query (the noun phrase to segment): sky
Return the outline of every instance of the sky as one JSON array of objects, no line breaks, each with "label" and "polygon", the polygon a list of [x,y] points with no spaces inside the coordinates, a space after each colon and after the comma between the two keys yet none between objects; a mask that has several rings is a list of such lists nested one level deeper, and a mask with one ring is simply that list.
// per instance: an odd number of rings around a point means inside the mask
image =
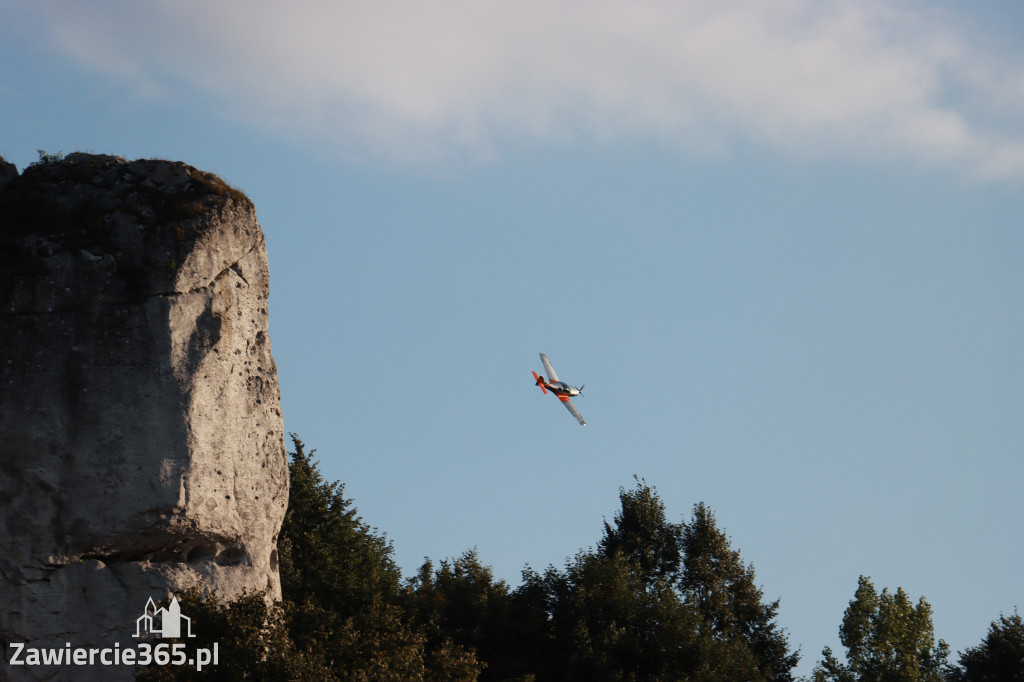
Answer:
[{"label": "sky", "polygon": [[[839,652],[838,627],[860,576],[931,603],[936,634],[957,651],[979,644],[991,622],[1023,605],[1024,350],[1024,4],[1011,0],[970,3],[953,0],[512,1],[263,1],[0,0],[0,154],[23,170],[38,154],[79,151],[179,160],[219,175],[255,201],[271,266],[270,335],[281,386],[285,428],[316,450],[324,477],[341,482],[365,521],[388,535],[403,573],[472,550],[512,587],[527,564],[539,571],[597,543],[636,475],[657,488],[671,520],[688,519],[694,504],[704,500],[756,576],[808,674],[826,645]],[[546,352],[562,380],[587,387],[577,403],[586,428],[532,383]]]}]

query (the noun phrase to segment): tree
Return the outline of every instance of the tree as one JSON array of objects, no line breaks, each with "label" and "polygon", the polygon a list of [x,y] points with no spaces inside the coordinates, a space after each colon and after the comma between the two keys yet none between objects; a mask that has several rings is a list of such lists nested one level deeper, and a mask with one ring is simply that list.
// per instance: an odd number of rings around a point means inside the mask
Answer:
[{"label": "tree", "polygon": [[685,680],[698,665],[697,615],[682,603],[672,586],[664,581],[648,582],[638,564],[618,552],[607,556],[600,553],[580,552],[560,571],[550,567],[543,576],[535,573],[526,574],[523,590],[530,592],[550,609],[549,629],[550,645],[534,663],[538,680]]},{"label": "tree", "polygon": [[645,582],[652,584],[659,579],[673,583],[678,576],[682,553],[682,524],[668,523],[665,513],[665,507],[654,488],[647,485],[645,481],[634,476],[637,483],[633,490],[619,489],[621,508],[614,518],[614,526],[604,522],[604,535],[599,544],[599,552],[605,556],[611,556],[617,552],[636,563]]},{"label": "tree", "polygon": [[933,631],[931,607],[923,596],[915,607],[901,587],[893,595],[884,588],[880,595],[867,577],[860,576],[854,598],[845,612],[840,630],[840,641],[847,650],[847,663],[840,663],[827,646],[823,651],[824,658],[814,670],[814,682],[850,682],[857,680],[876,682],[941,682],[949,652],[948,645],[940,639],[936,645]]},{"label": "tree", "polygon": [[[482,563],[475,549],[436,567],[428,558],[415,577],[402,584],[390,541],[361,520],[341,484],[325,482],[311,453],[294,433],[290,466],[291,496],[277,547],[284,602],[269,605],[261,594],[226,604],[189,595],[188,609],[221,647],[221,667],[203,672],[222,679],[363,681],[368,680],[504,680],[677,680],[691,682],[779,682],[791,680],[797,657],[774,622],[779,602],[764,604],[751,567],[744,565],[704,503],[695,506],[693,522],[670,523],[656,490],[637,477],[633,490],[619,489],[620,510],[605,527],[597,550],[581,551],[560,570],[550,566],[542,575],[526,567],[521,586],[512,591]],[[149,671],[150,679],[186,679],[185,670]]]},{"label": "tree", "polygon": [[693,524],[669,522],[656,490],[637,477],[633,490],[619,489],[621,507],[611,523],[605,521],[604,534],[596,551],[581,551],[560,570],[551,567],[542,575],[532,571],[524,572],[524,584],[514,592],[513,603],[540,625],[530,651],[538,652],[532,666],[537,679],[690,680],[753,682],[764,680],[791,680],[798,654],[789,654],[786,639],[774,623],[777,603],[762,605],[762,593],[753,583],[753,570],[743,565],[705,505],[698,505]]},{"label": "tree", "polygon": [[776,624],[779,601],[763,604],[763,591],[756,586],[753,566],[744,565],[739,552],[731,549],[727,536],[719,530],[712,511],[702,502],[694,506],[692,521],[682,525],[683,564],[679,587],[686,600],[695,606],[716,638],[728,640],[738,637],[743,640],[757,659],[759,669],[765,678],[774,682],[787,682],[793,679],[792,671],[799,659],[799,652],[790,652],[786,634]]},{"label": "tree", "polygon": [[400,573],[392,558],[393,548],[386,538],[361,520],[351,500],[343,496],[344,485],[324,482],[311,452],[306,454],[302,441],[292,433],[295,451],[291,453],[289,504],[278,541],[281,583],[289,617],[289,632],[295,648],[316,660],[326,661],[338,680],[405,680],[410,679],[475,680],[480,669],[472,654],[445,641],[432,648],[425,633],[417,627],[404,608]]},{"label": "tree", "polygon": [[214,666],[208,659],[206,666],[199,669],[194,665],[151,665],[138,671],[136,678],[148,682],[165,682],[193,680],[299,681],[313,679],[331,682],[338,679],[317,652],[297,649],[289,637],[286,608],[282,603],[269,604],[263,593],[245,594],[229,604],[220,602],[214,594],[204,599],[196,588],[178,595],[182,611],[190,617],[190,629],[195,635],[160,642],[183,647],[187,661],[202,660],[197,651],[211,652],[217,646],[218,664]]},{"label": "tree", "polygon": [[394,549],[387,539],[363,522],[351,500],[343,497],[343,484],[325,482],[314,459],[315,450],[306,454],[302,440],[291,433],[295,451],[291,453],[289,503],[278,540],[279,567],[284,598],[299,603],[310,600],[341,615],[351,615],[379,600],[395,602],[399,593],[401,574],[392,557]]},{"label": "tree", "polygon": [[1016,611],[1011,617],[1001,615],[998,621],[991,623],[988,633],[980,645],[968,649],[960,654],[960,669],[950,676],[958,682],[1011,682],[1024,681],[1024,622]]},{"label": "tree", "polygon": [[413,619],[426,632],[430,646],[448,650],[459,648],[468,652],[475,652],[474,664],[478,673],[484,666],[477,663],[477,658],[485,664],[484,679],[504,679],[504,661],[512,652],[508,634],[510,593],[504,581],[494,581],[492,568],[481,563],[475,547],[454,560],[443,560],[436,570],[429,559],[425,560],[418,573],[408,584],[408,609],[413,615]]}]

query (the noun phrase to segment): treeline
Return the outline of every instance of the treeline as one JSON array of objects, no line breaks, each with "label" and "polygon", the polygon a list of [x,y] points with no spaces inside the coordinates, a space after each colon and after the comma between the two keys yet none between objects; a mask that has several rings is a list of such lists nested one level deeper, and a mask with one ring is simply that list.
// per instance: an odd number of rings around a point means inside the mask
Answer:
[{"label": "treeline", "polygon": [[[226,605],[192,592],[181,600],[198,636],[182,642],[191,650],[219,645],[219,665],[197,672],[189,666],[150,667],[139,679],[407,681],[685,680],[755,682],[792,682],[799,657],[776,620],[779,601],[766,601],[750,564],[745,564],[705,504],[696,504],[688,521],[670,522],[655,488],[638,478],[632,489],[620,489],[620,508],[593,550],[581,550],[561,568],[549,567],[542,573],[527,568],[518,588],[496,579],[474,550],[436,565],[427,559],[414,578],[403,580],[389,541],[362,520],[340,484],[323,481],[312,452],[293,434],[290,500],[278,545],[283,601],[268,605],[263,594],[253,594]],[[995,621],[981,644],[960,654],[959,665],[950,664],[948,646],[933,636],[930,605],[922,598],[915,606],[902,590],[877,592],[868,578],[862,577],[840,627],[840,640],[848,653],[842,662],[826,648],[813,673],[813,682],[882,681],[959,682],[1024,680],[1024,624],[1018,614]]]}]

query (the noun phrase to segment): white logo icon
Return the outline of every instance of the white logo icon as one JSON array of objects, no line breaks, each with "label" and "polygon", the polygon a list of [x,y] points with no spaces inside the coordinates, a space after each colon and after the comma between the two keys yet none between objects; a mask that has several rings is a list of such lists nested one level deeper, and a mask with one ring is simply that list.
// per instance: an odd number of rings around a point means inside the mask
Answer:
[{"label": "white logo icon", "polygon": [[[147,602],[144,614],[136,620],[136,633],[132,636],[137,638],[152,634],[165,638],[178,638],[182,636],[182,621],[185,622],[186,637],[196,637],[191,631],[191,618],[181,615],[180,604],[174,596],[168,608],[157,608],[151,596]],[[159,619],[159,628],[155,625]]]}]

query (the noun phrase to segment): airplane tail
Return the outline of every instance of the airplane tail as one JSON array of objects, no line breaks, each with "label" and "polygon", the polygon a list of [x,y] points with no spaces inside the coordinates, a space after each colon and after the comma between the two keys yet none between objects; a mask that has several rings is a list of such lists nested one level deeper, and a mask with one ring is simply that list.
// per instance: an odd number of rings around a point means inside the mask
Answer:
[{"label": "airplane tail", "polygon": [[535,379],[536,385],[539,386],[544,394],[547,394],[547,391],[544,385],[544,379],[541,375],[540,377],[536,372],[532,372]]}]

